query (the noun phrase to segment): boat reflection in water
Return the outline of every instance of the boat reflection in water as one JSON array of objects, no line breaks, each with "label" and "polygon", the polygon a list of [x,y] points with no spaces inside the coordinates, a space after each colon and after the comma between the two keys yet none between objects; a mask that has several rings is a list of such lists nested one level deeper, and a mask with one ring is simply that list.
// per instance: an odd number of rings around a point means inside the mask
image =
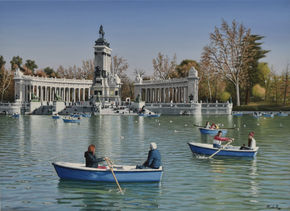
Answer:
[{"label": "boat reflection in water", "polygon": [[116,184],[112,183],[98,183],[87,181],[63,180],[59,180],[58,186],[58,193],[59,197],[57,199],[57,204],[70,204],[70,206],[79,207],[83,210],[89,210],[96,209],[100,207],[105,210],[107,209],[111,210],[120,209],[138,209],[143,208],[144,210],[149,209],[155,209],[159,207],[159,201],[161,193],[161,183],[120,183],[125,194],[123,196],[118,190]]}]

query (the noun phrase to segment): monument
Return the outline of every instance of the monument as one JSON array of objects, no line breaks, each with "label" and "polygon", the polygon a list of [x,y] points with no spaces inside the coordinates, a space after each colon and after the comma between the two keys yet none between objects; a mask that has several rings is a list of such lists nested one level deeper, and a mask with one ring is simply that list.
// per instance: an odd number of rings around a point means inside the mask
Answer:
[{"label": "monument", "polygon": [[95,42],[95,47],[94,45],[95,53],[94,64],[95,68],[94,77],[92,88],[93,94],[93,100],[96,102],[101,102],[103,103],[108,102],[112,103],[113,102],[116,104],[120,104],[121,100],[120,97],[121,81],[117,74],[112,71],[111,62],[112,61],[111,56],[112,49],[110,47],[110,43],[107,42],[104,37],[105,33],[101,24],[99,31],[99,38]]}]

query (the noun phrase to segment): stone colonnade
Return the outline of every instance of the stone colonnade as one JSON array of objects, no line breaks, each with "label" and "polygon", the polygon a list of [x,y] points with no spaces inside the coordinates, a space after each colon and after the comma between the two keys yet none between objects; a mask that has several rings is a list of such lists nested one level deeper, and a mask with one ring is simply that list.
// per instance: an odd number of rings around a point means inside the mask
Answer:
[{"label": "stone colonnade", "polygon": [[176,103],[184,103],[188,102],[188,87],[182,85],[178,86],[178,85],[174,87],[169,87],[149,88],[141,88],[141,100],[150,103],[167,103],[171,102]]},{"label": "stone colonnade", "polygon": [[144,80],[138,75],[134,84],[134,90],[135,98],[139,98],[139,101],[144,101],[147,103],[198,103],[198,87],[199,79],[197,70],[193,67],[189,70],[188,77],[182,78],[178,78],[163,80]]},{"label": "stone colonnade", "polygon": [[90,99],[90,88],[84,88],[86,87],[81,88],[59,87],[56,85],[52,86],[32,85],[27,85],[23,84],[22,87],[22,91],[20,92],[24,93],[22,97],[22,101],[25,102],[29,102],[33,100],[33,96],[41,101],[54,101],[59,99],[66,102],[71,102],[86,101]]},{"label": "stone colonnade", "polygon": [[40,101],[44,101],[49,102],[58,100],[66,102],[72,102],[87,101],[91,98],[91,94],[92,80],[63,79],[55,78],[49,78],[30,76],[24,75],[20,70],[16,70],[14,77],[15,89],[15,100],[23,102],[29,102],[34,99],[38,99]]}]

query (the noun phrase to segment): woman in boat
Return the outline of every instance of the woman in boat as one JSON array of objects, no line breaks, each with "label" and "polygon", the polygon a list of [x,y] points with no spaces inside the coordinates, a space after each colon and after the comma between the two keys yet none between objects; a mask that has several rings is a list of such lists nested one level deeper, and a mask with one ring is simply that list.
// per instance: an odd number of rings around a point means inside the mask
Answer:
[{"label": "woman in boat", "polygon": [[214,123],[212,123],[210,127],[210,129],[218,129],[218,126]]},{"label": "woman in boat", "polygon": [[232,138],[222,137],[222,131],[218,131],[217,135],[214,137],[213,143],[213,147],[216,148],[221,148],[222,146],[222,142],[224,141],[228,142],[232,142],[234,139]]},{"label": "woman in boat", "polygon": [[161,156],[157,148],[157,144],[153,142],[151,143],[150,144],[150,151],[148,152],[148,156],[147,160],[142,164],[144,165],[137,165],[136,168],[139,169],[148,168],[159,169],[159,168],[161,165]]},{"label": "woman in boat", "polygon": [[256,142],[254,138],[254,133],[253,131],[249,133],[248,138],[248,146],[243,145],[240,149],[243,150],[254,150],[252,149],[256,148]]},{"label": "woman in boat", "polygon": [[106,159],[104,158],[96,158],[95,153],[95,145],[91,144],[92,145],[89,145],[88,149],[89,150],[84,153],[84,156],[86,160],[86,167],[89,167],[98,168],[98,163],[103,161]]}]

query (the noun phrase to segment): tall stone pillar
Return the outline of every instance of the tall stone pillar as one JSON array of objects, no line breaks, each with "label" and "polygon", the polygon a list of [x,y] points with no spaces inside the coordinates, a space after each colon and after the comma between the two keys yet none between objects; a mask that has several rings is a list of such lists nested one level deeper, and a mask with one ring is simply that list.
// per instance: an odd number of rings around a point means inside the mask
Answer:
[{"label": "tall stone pillar", "polygon": [[73,102],[76,102],[76,90],[77,89],[73,88]]},{"label": "tall stone pillar", "polygon": [[80,93],[80,88],[78,88],[78,101],[81,101],[80,96],[81,96]]}]

